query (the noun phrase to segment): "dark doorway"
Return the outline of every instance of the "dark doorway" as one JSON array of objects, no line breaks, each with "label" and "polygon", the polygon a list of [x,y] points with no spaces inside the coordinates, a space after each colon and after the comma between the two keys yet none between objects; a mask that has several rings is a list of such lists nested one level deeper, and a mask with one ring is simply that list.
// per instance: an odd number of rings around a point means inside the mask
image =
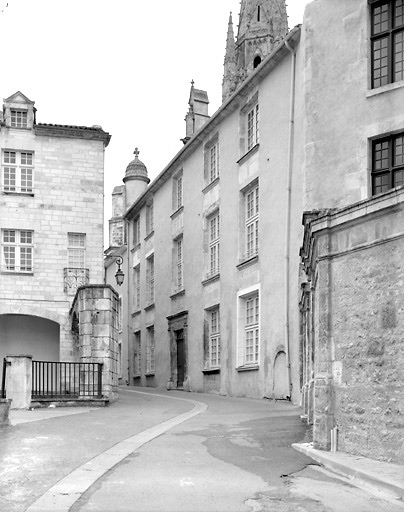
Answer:
[{"label": "dark doorway", "polygon": [[185,361],[184,338],[184,330],[183,329],[175,331],[176,338],[177,354],[177,387],[182,389],[185,375]]}]

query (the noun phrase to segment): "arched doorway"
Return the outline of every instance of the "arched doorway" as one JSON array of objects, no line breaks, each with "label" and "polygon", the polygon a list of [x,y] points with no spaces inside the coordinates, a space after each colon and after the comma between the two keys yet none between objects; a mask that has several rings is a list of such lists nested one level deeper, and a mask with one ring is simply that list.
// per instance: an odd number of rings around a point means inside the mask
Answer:
[{"label": "arched doorway", "polygon": [[286,352],[281,351],[276,354],[274,365],[274,369],[273,374],[274,378],[273,385],[273,394],[276,399],[286,399],[289,395],[288,377],[287,370]]},{"label": "arched doorway", "polygon": [[[12,314],[2,314],[0,317],[0,363],[6,355],[19,355],[21,354],[32,355],[34,360],[51,361],[59,361],[60,353],[60,324],[45,318],[30,315]],[[2,370],[2,364],[0,364],[0,372]]]}]

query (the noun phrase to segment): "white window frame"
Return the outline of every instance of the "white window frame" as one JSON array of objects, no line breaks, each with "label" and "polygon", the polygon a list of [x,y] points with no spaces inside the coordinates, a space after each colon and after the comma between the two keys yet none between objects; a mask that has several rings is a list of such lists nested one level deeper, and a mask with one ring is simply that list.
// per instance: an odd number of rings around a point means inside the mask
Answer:
[{"label": "white window frame", "polygon": [[141,243],[141,233],[140,218],[139,216],[134,219],[133,224],[133,246],[137,248]]},{"label": "white window frame", "polygon": [[11,110],[10,108],[10,126],[14,128],[27,128],[28,126],[28,112],[27,110],[19,109],[12,108]]},{"label": "white window frame", "polygon": [[7,149],[2,151],[2,177],[1,186],[4,193],[28,194],[32,194],[34,189],[34,152],[30,151],[11,150]]},{"label": "white window frame", "polygon": [[259,144],[259,105],[257,102],[247,113],[247,151],[250,151],[255,145]]},{"label": "white window frame", "polygon": [[141,279],[140,265],[136,265],[138,266],[133,267],[133,278],[134,290],[133,301],[134,307],[136,311],[140,309],[141,307],[141,294],[140,277]]},{"label": "white window frame", "polygon": [[148,306],[154,303],[155,299],[154,275],[154,254],[147,256],[146,259],[146,285],[147,283],[146,290],[146,302]]},{"label": "white window frame", "polygon": [[67,265],[69,269],[86,269],[86,234],[84,233],[68,232],[68,265]]},{"label": "white window frame", "polygon": [[174,210],[176,211],[182,207],[183,207],[183,173],[179,173],[179,174],[175,176],[173,182],[174,206]]},{"label": "white window frame", "polygon": [[19,230],[6,228],[1,230],[1,270],[7,272],[31,274],[34,270],[33,262],[34,244],[34,231],[30,230]]},{"label": "white window frame", "polygon": [[237,343],[237,368],[246,367],[251,367],[258,368],[260,361],[260,349],[261,345],[260,332],[260,285],[258,284],[242,291],[238,293],[237,302],[238,334]]},{"label": "white window frame", "polygon": [[259,241],[259,184],[257,183],[245,192],[244,197],[245,228],[245,241],[244,248],[245,252],[243,258],[245,260],[258,255]]},{"label": "white window frame", "polygon": [[117,303],[117,329],[119,333],[122,333],[123,327],[123,300],[121,296],[119,296]]},{"label": "white window frame", "polygon": [[209,321],[209,339],[208,356],[208,360],[209,368],[220,368],[220,308],[216,307],[208,311]]},{"label": "white window frame", "polygon": [[154,230],[154,205],[152,201],[151,203],[147,205],[146,216],[146,231],[147,235],[151,234]]},{"label": "white window frame", "polygon": [[184,254],[183,245],[183,237],[179,237],[179,238],[175,240],[175,253],[176,257],[175,280],[175,287],[176,291],[183,290],[184,286],[184,277],[183,275],[184,267],[183,252]]},{"label": "white window frame", "polygon": [[211,277],[215,275],[219,274],[220,250],[220,215],[218,210],[217,212],[208,218],[207,222],[208,228],[209,248],[208,265],[209,269],[206,277]]},{"label": "white window frame", "polygon": [[217,141],[216,143],[212,145],[209,149],[209,183],[211,183],[215,181],[219,176],[219,144]]},{"label": "white window frame", "polygon": [[146,330],[147,334],[146,355],[146,373],[151,374],[155,372],[155,333],[154,326],[148,326]]}]

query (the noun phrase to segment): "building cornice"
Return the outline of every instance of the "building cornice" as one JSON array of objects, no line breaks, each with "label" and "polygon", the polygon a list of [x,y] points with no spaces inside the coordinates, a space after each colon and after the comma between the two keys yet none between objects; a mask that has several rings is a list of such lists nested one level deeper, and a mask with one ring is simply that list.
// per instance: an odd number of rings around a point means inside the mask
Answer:
[{"label": "building cornice", "polygon": [[33,129],[36,136],[46,136],[66,138],[72,138],[90,140],[98,140],[103,142],[105,147],[107,147],[112,136],[101,128],[97,127],[91,127],[67,125],[50,124],[40,123],[38,124],[34,124]]}]

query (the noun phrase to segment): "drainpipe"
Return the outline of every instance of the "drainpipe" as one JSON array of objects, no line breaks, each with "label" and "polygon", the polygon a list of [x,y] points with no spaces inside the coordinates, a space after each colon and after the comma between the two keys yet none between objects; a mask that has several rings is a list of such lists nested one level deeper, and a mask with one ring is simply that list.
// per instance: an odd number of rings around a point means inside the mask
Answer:
[{"label": "drainpipe", "polygon": [[131,327],[130,316],[130,279],[132,279],[132,274],[130,271],[132,268],[130,261],[129,239],[130,235],[129,228],[130,224],[128,220],[124,219],[124,232],[126,235],[126,240],[127,266],[127,306],[126,323],[127,341],[126,339],[127,347],[127,359],[126,363],[127,367],[127,375],[126,384],[128,385],[132,384],[130,381],[130,356],[133,362],[133,358],[131,353],[132,339]]},{"label": "drainpipe", "polygon": [[289,270],[290,258],[290,237],[291,231],[290,227],[291,219],[291,194],[292,180],[293,160],[294,138],[294,119],[295,97],[295,91],[296,57],[295,51],[285,39],[285,45],[292,55],[291,64],[291,79],[290,102],[289,128],[288,151],[288,179],[287,190],[286,213],[286,222],[285,257],[285,330],[286,348],[287,370],[287,374],[289,390],[289,398],[292,399],[291,365],[290,356],[290,336],[289,332],[290,322],[290,316],[289,311],[290,299],[289,280],[290,274]]}]

